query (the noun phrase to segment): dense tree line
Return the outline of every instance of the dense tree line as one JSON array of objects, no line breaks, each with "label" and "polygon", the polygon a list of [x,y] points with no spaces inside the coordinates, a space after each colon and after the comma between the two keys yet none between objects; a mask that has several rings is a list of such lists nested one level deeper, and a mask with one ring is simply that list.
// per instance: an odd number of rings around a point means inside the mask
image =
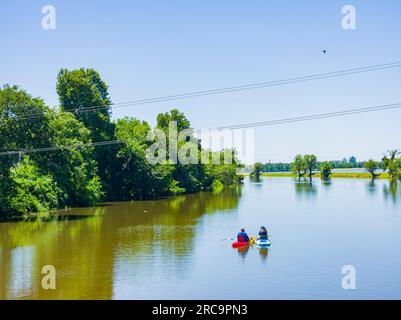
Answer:
[{"label": "dense tree line", "polygon": [[[391,181],[401,180],[401,157],[397,157],[401,152],[398,150],[390,150],[382,157],[381,161],[376,161],[371,159],[363,163],[363,167],[368,171],[373,179],[379,177],[383,173],[387,172]],[[326,162],[322,163],[318,162],[315,155],[296,155],[293,162],[290,167],[292,171],[300,177],[307,176],[311,178],[313,174],[320,170],[321,178],[327,180],[330,176],[334,165],[330,162]],[[379,168],[383,171],[378,172]]]},{"label": "dense tree line", "polygon": [[[348,159],[345,159],[345,158],[340,161],[328,161],[332,169],[358,168],[364,168],[365,162],[358,162],[354,156],[353,156]],[[292,163],[285,163],[280,162],[280,163],[265,163],[262,171],[265,172],[288,172],[292,171],[291,168]],[[318,162],[317,165],[319,167],[327,162]]]},{"label": "dense tree line", "polygon": [[[125,118],[111,121],[111,102],[107,86],[96,71],[92,69],[67,70],[63,68],[58,74],[56,87],[60,103],[59,111],[49,108],[42,99],[33,97],[19,87],[6,85],[0,89],[0,214],[22,214],[72,206],[89,206],[104,201],[145,199],[154,197],[222,188],[237,182],[235,154],[233,164],[172,164],[168,159],[164,163],[150,164],[146,157],[147,151],[153,142],[146,138],[153,129],[147,122],[132,118]],[[183,113],[177,110],[157,115],[157,128],[168,134],[168,123],[176,120],[178,130],[189,129],[190,123]],[[91,143],[120,139],[121,144],[106,145],[93,147]],[[5,153],[14,150],[37,150],[43,148],[53,148],[49,151],[22,153]],[[203,151],[199,143],[195,147],[199,158]],[[218,153],[221,158],[224,151]]]},{"label": "dense tree line", "polygon": [[348,160],[344,158],[341,162],[335,161],[318,162],[316,155],[296,155],[292,163],[273,163],[263,164],[259,162],[254,164],[251,169],[251,175],[259,176],[263,172],[292,172],[300,178],[305,176],[312,177],[315,173],[320,172],[321,179],[327,179],[331,176],[333,168],[363,168],[367,170],[373,179],[378,177],[383,173],[387,173],[390,180],[393,181],[401,180],[401,152],[400,150],[390,150],[382,157],[381,161],[376,161],[372,159],[365,162],[357,162],[355,157],[352,157]]}]

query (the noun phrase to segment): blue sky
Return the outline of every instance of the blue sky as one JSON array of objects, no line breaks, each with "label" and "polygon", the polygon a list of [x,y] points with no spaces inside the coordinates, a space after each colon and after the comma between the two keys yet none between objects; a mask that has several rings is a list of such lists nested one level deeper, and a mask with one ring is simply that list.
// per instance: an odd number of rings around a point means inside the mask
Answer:
[{"label": "blue sky", "polygon": [[[58,69],[89,67],[98,70],[108,85],[112,101],[116,103],[126,101],[286,78],[384,63],[401,60],[401,1],[208,1],[75,1],[2,0],[0,4],[0,31],[2,47],[0,51],[0,84],[18,84],[34,96],[41,96],[50,107],[58,104],[55,83]],[[324,112],[401,102],[401,68],[344,77],[234,93],[116,109],[112,117],[134,116],[153,123],[157,114],[177,107],[187,114],[194,128],[205,128],[306,115]],[[354,155],[359,159],[378,158],[388,149],[401,148],[401,110],[388,111],[260,128],[256,129],[256,159],[263,161],[290,161],[296,153],[315,153],[321,160],[340,159]],[[56,31],[47,31],[41,28],[42,5],[54,5],[57,11]],[[347,31],[341,28],[341,8],[349,3],[356,8],[356,30]],[[321,49],[327,49],[327,54],[322,54]]]}]

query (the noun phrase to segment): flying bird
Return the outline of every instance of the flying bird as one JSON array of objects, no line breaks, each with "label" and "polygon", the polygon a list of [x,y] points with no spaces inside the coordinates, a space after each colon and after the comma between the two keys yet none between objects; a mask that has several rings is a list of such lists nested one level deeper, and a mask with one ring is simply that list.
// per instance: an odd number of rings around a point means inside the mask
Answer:
[{"label": "flying bird", "polygon": [[323,54],[326,54],[327,50],[322,50]]}]

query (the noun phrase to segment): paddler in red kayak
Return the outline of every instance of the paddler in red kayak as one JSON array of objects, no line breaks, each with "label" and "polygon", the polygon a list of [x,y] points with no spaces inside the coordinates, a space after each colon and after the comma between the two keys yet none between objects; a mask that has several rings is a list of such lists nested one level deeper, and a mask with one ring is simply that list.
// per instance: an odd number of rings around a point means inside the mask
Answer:
[{"label": "paddler in red kayak", "polygon": [[248,243],[249,242],[249,238],[244,228],[241,228],[241,229],[237,236],[237,241],[240,242],[244,242]]}]

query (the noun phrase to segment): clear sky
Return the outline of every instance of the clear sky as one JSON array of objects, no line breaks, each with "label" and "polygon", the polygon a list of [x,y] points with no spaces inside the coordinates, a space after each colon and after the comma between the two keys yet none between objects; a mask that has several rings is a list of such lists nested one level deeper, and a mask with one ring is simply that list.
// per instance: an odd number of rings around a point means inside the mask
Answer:
[{"label": "clear sky", "polygon": [[[150,1],[0,0],[0,84],[17,84],[33,95],[42,97],[50,107],[59,104],[55,88],[58,69],[88,67],[98,70],[109,87],[111,98],[115,103],[146,98],[273,80],[397,61],[401,60],[401,1],[335,1],[270,1],[204,0],[200,1],[176,0]],[[153,124],[157,114],[178,107],[188,116],[194,128],[205,128],[284,118],[347,109],[401,102],[401,68],[269,88],[117,109],[113,113],[114,118],[131,116],[146,120]],[[389,111],[266,127],[256,129],[256,159],[262,161],[290,161],[296,153],[315,153],[320,160],[340,159],[354,155],[360,160],[379,158],[388,149],[401,148],[401,109]],[[341,26],[341,8],[349,3],[356,8],[356,30],[344,30]],[[56,30],[44,30],[41,25],[43,5],[54,5],[56,9]]]}]

